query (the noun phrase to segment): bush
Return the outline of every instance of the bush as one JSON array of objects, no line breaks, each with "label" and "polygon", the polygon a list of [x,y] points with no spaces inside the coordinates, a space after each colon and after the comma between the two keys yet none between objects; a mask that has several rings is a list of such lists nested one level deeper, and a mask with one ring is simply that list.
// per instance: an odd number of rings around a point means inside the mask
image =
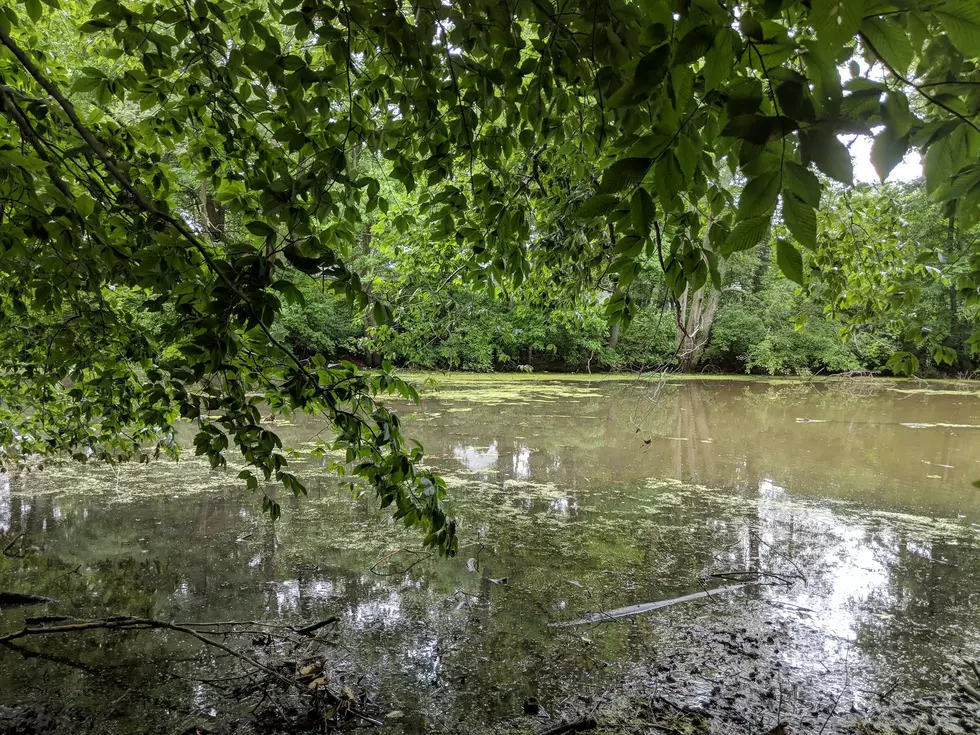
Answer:
[{"label": "bush", "polygon": [[356,320],[352,309],[344,299],[309,278],[301,278],[296,284],[305,301],[303,304],[285,303],[275,328],[295,352],[304,355],[318,354],[333,355],[353,341],[362,331]]},{"label": "bush", "polygon": [[627,328],[623,330],[612,357],[614,367],[639,369],[644,367],[665,366],[674,362],[676,350],[675,318],[671,307],[667,306],[662,309],[650,307],[641,311]]}]

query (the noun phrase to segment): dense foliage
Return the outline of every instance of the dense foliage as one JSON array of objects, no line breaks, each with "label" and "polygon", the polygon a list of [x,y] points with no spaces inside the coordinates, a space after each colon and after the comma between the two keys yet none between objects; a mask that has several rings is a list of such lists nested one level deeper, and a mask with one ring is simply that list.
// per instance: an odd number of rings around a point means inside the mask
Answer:
[{"label": "dense foliage", "polygon": [[[378,394],[414,391],[387,370],[371,374],[323,358],[363,329],[363,351],[395,354],[417,363],[480,367],[561,352],[568,362],[637,365],[660,361],[671,349],[682,367],[696,367],[706,355],[760,370],[843,369],[883,358],[873,336],[883,322],[891,344],[909,343],[945,364],[964,359],[957,346],[977,347],[971,315],[980,286],[980,254],[967,234],[979,211],[980,6],[973,0],[588,0],[579,4],[546,0],[428,2],[284,0],[23,0],[0,9],[0,309],[0,444],[9,452],[59,451],[117,459],[175,450],[173,425],[180,417],[197,421],[196,450],[220,465],[232,445],[242,450],[248,486],[274,480],[300,493],[275,434],[262,424],[258,406],[325,413],[346,456],[336,469],[352,472],[444,552],[454,547],[453,525],[441,510],[442,481],[418,468],[422,451],[408,444]],[[948,223],[946,240],[917,252],[905,246],[903,215],[868,192],[849,192],[853,165],[839,134],[874,134],[873,160],[883,180],[910,147],[925,151],[925,187]],[[826,330],[785,332],[787,318],[818,315],[825,308],[848,329],[859,348],[825,349]],[[931,269],[943,288],[955,288],[949,324],[936,330],[937,290],[916,280]],[[900,349],[889,365],[909,372],[919,365],[914,352]],[[805,299],[777,279],[772,265],[808,292]],[[871,222],[891,229],[884,241],[869,235]]]},{"label": "dense foliage", "polygon": [[[717,309],[703,327],[708,339],[686,365],[687,369],[800,375],[857,371],[900,372],[892,357],[898,354],[937,374],[963,374],[971,371],[969,335],[978,309],[962,300],[955,283],[969,269],[965,259],[975,234],[955,232],[953,241],[939,206],[925,196],[921,184],[862,186],[851,192],[832,192],[819,217],[818,249],[804,254],[805,290],[786,278],[778,268],[778,240],[775,236],[728,259],[720,288],[704,287],[717,297]],[[362,279],[394,312],[392,323],[372,325],[340,299],[308,280],[299,282],[305,293],[305,304],[287,306],[282,319],[283,339],[305,356],[323,352],[368,364],[379,354],[399,365],[448,370],[612,370],[677,369],[682,362],[678,347],[683,335],[676,322],[672,296],[656,258],[645,259],[631,291],[637,313],[626,330],[610,324],[605,313],[609,294],[599,289],[572,302],[558,297],[537,279],[498,298],[478,283],[453,278],[465,259],[413,233],[400,234],[383,220],[374,226],[372,256],[354,260]],[[914,291],[916,308],[893,311],[880,302],[865,303],[864,298],[882,294],[857,283],[847,301],[828,295],[838,285],[819,270],[823,262],[841,263],[833,251],[842,237],[842,221],[879,263],[887,252],[900,253],[885,281],[894,292]]]}]

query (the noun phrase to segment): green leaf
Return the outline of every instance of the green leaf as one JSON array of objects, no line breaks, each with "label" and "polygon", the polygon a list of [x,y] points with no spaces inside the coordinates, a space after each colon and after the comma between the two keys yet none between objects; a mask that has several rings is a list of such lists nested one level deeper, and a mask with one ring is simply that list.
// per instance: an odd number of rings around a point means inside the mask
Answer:
[{"label": "green leaf", "polygon": [[791,192],[784,190],[782,194],[782,215],[784,223],[796,240],[805,247],[815,251],[817,244],[817,222],[815,209]]},{"label": "green leaf", "polygon": [[908,135],[915,121],[914,117],[910,111],[908,98],[904,93],[897,91],[888,91],[884,105],[884,116],[888,124],[895,132],[896,136],[903,137]]},{"label": "green leaf", "polygon": [[679,194],[684,188],[684,177],[677,158],[672,149],[668,149],[657,163],[654,180],[661,206],[668,210],[674,207],[679,200]]},{"label": "green leaf", "polygon": [[860,27],[864,11],[864,0],[812,0],[810,16],[810,20],[819,40],[834,54],[854,37]]},{"label": "green leaf", "polygon": [[638,61],[634,74],[633,87],[633,93],[648,93],[663,81],[668,71],[671,50],[669,44],[662,44]]},{"label": "green leaf", "polygon": [[254,220],[245,224],[248,231],[257,236],[266,237],[277,234],[276,233],[275,229],[265,222]]},{"label": "green leaf", "polygon": [[784,275],[790,280],[800,285],[803,285],[803,266],[802,257],[800,251],[787,241],[781,238],[777,239],[777,264]]},{"label": "green leaf", "polygon": [[75,207],[77,212],[84,217],[87,217],[93,214],[95,210],[95,201],[91,196],[86,193],[80,193],[75,200]]},{"label": "green leaf", "polygon": [[705,250],[704,253],[708,265],[708,269],[712,284],[714,288],[720,291],[722,287],[723,283],[721,272],[719,268],[718,255],[710,250]]},{"label": "green leaf", "polygon": [[705,25],[701,25],[688,32],[679,42],[674,61],[675,65],[689,64],[703,57],[715,40],[718,29]]},{"label": "green leaf", "polygon": [[950,347],[940,345],[933,348],[932,353],[933,362],[938,365],[942,365],[945,364],[951,366],[955,363],[957,356],[956,350]]},{"label": "green leaf", "polygon": [[885,367],[896,375],[900,374],[908,376],[913,374],[919,369],[919,361],[916,356],[908,352],[900,351],[892,355],[887,362]]},{"label": "green leaf", "polygon": [[969,58],[975,58],[980,57],[980,4],[974,0],[947,0],[933,11],[939,19],[951,42],[963,55]]},{"label": "green leaf", "polygon": [[730,89],[727,98],[726,107],[729,117],[735,118],[756,113],[761,107],[764,93],[761,81],[754,79],[748,79]]},{"label": "green leaf", "polygon": [[84,33],[93,33],[113,27],[116,24],[111,21],[104,19],[94,19],[86,22],[80,26],[80,30]]},{"label": "green leaf", "polygon": [[631,204],[631,214],[634,232],[644,237],[648,237],[656,217],[656,209],[652,197],[644,188],[639,187],[633,197]]},{"label": "green leaf", "polygon": [[871,159],[875,169],[883,183],[890,173],[903,159],[908,150],[909,142],[907,137],[898,137],[891,127],[886,127],[876,136],[871,151]]},{"label": "green leaf", "polygon": [[40,0],[25,0],[25,4],[28,15],[32,21],[36,22],[40,20],[43,14],[43,8]]},{"label": "green leaf", "polygon": [[771,222],[771,216],[767,215],[745,220],[738,223],[721,246],[720,253],[726,257],[734,253],[752,248],[765,238],[768,234]]},{"label": "green leaf", "polygon": [[102,78],[89,76],[82,76],[77,79],[72,86],[72,91],[82,93],[94,92],[103,80]]},{"label": "green leaf", "polygon": [[726,28],[719,31],[711,47],[706,54],[705,63],[702,70],[705,91],[708,92],[718,88],[732,73],[734,63],[733,30]]},{"label": "green leaf", "polygon": [[740,221],[770,213],[775,207],[780,187],[780,171],[767,171],[749,181],[745,186],[739,198],[737,217]]},{"label": "green leaf", "polygon": [[282,293],[287,302],[302,305],[306,303],[304,295],[295,284],[287,279],[280,279],[272,284],[272,288]]},{"label": "green leaf", "polygon": [[612,194],[598,194],[584,201],[575,212],[576,216],[582,219],[590,219],[611,213],[619,203],[619,197]]},{"label": "green leaf", "polygon": [[637,158],[621,158],[605,170],[598,190],[600,194],[607,194],[617,192],[635,185],[643,179],[652,164],[652,158]]},{"label": "green leaf", "polygon": [[691,181],[695,175],[695,173],[701,154],[700,147],[688,136],[682,135],[677,138],[676,146],[674,149],[678,164],[684,177],[685,181]]},{"label": "green leaf", "polygon": [[860,30],[871,44],[875,52],[888,64],[904,77],[907,73],[909,66],[914,58],[915,52],[909,39],[908,32],[892,20],[872,17],[864,20],[861,24]]},{"label": "green leaf", "polygon": [[796,121],[784,116],[768,116],[756,114],[745,114],[731,118],[722,130],[722,136],[736,137],[760,145],[772,140],[776,140],[798,129],[799,125]]},{"label": "green leaf", "polygon": [[372,315],[377,325],[382,325],[389,324],[392,320],[392,315],[390,309],[384,304],[380,302],[375,302],[372,307]]},{"label": "green leaf", "polygon": [[927,190],[930,194],[940,186],[948,183],[950,179],[966,166],[975,164],[980,155],[980,135],[972,126],[958,122],[952,130],[929,145],[925,158],[925,169]]},{"label": "green leaf", "polygon": [[822,172],[842,183],[849,185],[853,182],[853,163],[848,149],[833,133],[827,133],[810,137],[810,146],[809,151],[813,161]]},{"label": "green leaf", "polygon": [[783,170],[784,182],[785,187],[803,201],[814,208],[819,207],[821,192],[820,182],[816,175],[809,169],[794,161],[789,161],[784,164]]},{"label": "green leaf", "polygon": [[750,13],[744,13],[740,19],[740,29],[745,36],[755,41],[764,41],[764,32],[761,23],[755,16]]}]

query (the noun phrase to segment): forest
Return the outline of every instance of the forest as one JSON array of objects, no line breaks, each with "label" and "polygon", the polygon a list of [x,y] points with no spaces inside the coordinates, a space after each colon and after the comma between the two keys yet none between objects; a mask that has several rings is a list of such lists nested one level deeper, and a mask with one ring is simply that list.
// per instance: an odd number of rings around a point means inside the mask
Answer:
[{"label": "forest", "polygon": [[[917,182],[861,186],[855,192],[833,191],[819,216],[819,249],[803,258],[803,284],[788,279],[778,267],[778,239],[775,235],[729,258],[717,284],[706,284],[685,302],[676,299],[656,258],[642,258],[631,291],[637,307],[629,326],[610,325],[606,310],[610,284],[599,284],[593,293],[563,299],[546,276],[524,282],[522,288],[496,296],[480,284],[453,278],[464,262],[447,244],[432,243],[413,233],[400,234],[385,216],[370,226],[371,251],[357,254],[353,266],[376,298],[392,307],[393,321],[378,325],[367,312],[353,308],[314,279],[296,277],[303,302],[285,305],[279,329],[283,339],[300,355],[326,354],[370,365],[381,359],[412,368],[473,371],[700,371],[802,376],[845,373],[904,374],[904,365],[891,360],[896,353],[909,353],[917,362],[919,375],[971,375],[972,371],[970,335],[978,307],[958,292],[956,279],[969,274],[969,255],[976,232],[957,230]],[[921,292],[915,310],[898,315],[874,310],[853,297],[846,304],[829,296],[821,272],[833,256],[829,251],[843,236],[871,262],[887,264],[887,280]],[[686,309],[679,327],[676,305]],[[694,338],[682,345],[685,332]],[[853,284],[858,291],[870,285]]]},{"label": "forest", "polygon": [[975,441],[980,304],[980,4],[977,0],[5,0],[0,6],[0,602],[0,681],[0,732],[316,732],[386,726],[391,732],[844,733],[970,733],[980,719],[980,652],[971,615],[980,517]]}]

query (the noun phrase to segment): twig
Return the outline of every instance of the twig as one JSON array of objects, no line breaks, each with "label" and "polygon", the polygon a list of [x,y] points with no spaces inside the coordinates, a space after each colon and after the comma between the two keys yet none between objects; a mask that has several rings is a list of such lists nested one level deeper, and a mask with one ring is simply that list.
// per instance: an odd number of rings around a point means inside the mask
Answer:
[{"label": "twig", "polygon": [[[836,711],[841,698],[848,687],[849,673],[847,665],[847,657],[845,654],[845,662],[844,681],[840,691],[834,701],[833,707],[827,716],[817,735],[821,735]],[[848,648],[848,653],[850,652],[850,648]]]},{"label": "twig", "polygon": [[335,623],[339,620],[335,615],[326,619],[295,630],[296,633],[306,636],[310,636],[314,633],[322,628]]},{"label": "twig", "polygon": [[[396,576],[404,574],[423,561],[431,557],[432,553],[403,548],[392,551],[379,559],[369,568],[369,572],[377,576],[387,577],[388,576]],[[403,552],[419,555],[416,560],[403,569],[391,572],[380,572],[376,571],[377,567],[386,562],[396,555]]]},{"label": "twig", "polygon": [[12,540],[8,543],[7,543],[2,552],[2,555],[9,558],[19,558],[23,556],[23,554],[12,554],[8,553],[9,551],[18,540],[24,536],[24,532],[19,532],[21,533],[16,534]]}]

